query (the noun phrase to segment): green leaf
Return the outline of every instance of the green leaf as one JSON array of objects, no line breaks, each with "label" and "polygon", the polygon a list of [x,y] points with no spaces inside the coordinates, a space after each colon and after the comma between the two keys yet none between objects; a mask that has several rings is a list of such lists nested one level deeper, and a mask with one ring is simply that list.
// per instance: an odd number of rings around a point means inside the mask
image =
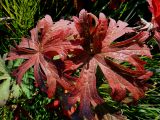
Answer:
[{"label": "green leaf", "polygon": [[8,99],[10,91],[9,89],[10,83],[10,79],[7,79],[3,81],[4,82],[0,84],[0,94],[1,92],[0,99],[0,106],[2,106],[6,104],[6,102]]},{"label": "green leaf", "polygon": [[0,96],[0,106],[1,106],[5,105],[7,100],[8,100],[10,92],[9,87],[10,89],[10,84],[11,78],[7,71],[6,72],[5,64],[4,60],[0,57],[0,74],[1,72],[0,77],[0,91],[1,95]]},{"label": "green leaf", "polygon": [[25,94],[27,98],[30,99],[32,98],[32,93],[29,87],[29,85],[23,84],[21,84],[22,91],[24,94],[24,96]]},{"label": "green leaf", "polygon": [[21,94],[21,90],[20,86],[15,83],[14,83],[12,87],[12,91],[11,89],[13,98],[18,98]]}]

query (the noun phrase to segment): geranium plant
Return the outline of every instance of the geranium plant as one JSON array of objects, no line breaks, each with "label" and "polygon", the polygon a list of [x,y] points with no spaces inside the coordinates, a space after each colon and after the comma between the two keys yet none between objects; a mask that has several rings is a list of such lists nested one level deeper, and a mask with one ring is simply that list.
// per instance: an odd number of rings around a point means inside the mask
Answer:
[{"label": "geranium plant", "polygon": [[[20,84],[23,76],[26,71],[34,65],[35,86],[40,88],[43,91],[47,93],[49,98],[54,98],[55,90],[60,87],[67,92],[67,105],[72,106],[79,102],[79,115],[88,119],[95,119],[91,108],[96,106],[97,104],[101,104],[105,101],[98,95],[96,84],[97,81],[96,76],[96,72],[98,67],[103,74],[106,81],[109,85],[111,89],[111,93],[110,94],[113,99],[121,102],[127,97],[133,98],[132,103],[133,103],[143,97],[148,87],[146,80],[150,78],[152,72],[145,70],[144,66],[146,63],[139,57],[143,56],[147,56],[151,58],[150,50],[144,43],[149,36],[149,32],[145,31],[139,32],[135,31],[132,27],[128,27],[127,23],[120,20],[116,22],[113,18],[108,18],[102,13],[99,14],[99,18],[83,9],[79,12],[79,17],[73,17],[73,21],[63,20],[54,23],[49,15],[47,15],[37,23],[37,26],[31,30],[31,38],[23,38],[19,45],[12,48],[8,56],[7,60],[14,60],[20,58],[25,60],[23,64],[13,71],[13,75],[16,77],[18,85]],[[78,69],[79,71],[79,76],[74,76],[74,72]],[[124,66],[124,62],[130,63],[130,67]],[[58,56],[58,59],[54,58]]]}]

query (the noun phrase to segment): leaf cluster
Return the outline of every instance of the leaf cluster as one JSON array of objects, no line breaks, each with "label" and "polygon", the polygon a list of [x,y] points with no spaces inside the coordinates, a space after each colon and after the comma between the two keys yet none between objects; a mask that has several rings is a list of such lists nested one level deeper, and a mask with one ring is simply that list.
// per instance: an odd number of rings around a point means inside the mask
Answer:
[{"label": "leaf cluster", "polygon": [[[146,80],[152,75],[152,73],[144,69],[145,62],[141,60],[138,56],[146,56],[151,57],[150,50],[142,43],[149,37],[149,33],[147,31],[143,31],[131,36],[128,34],[135,33],[134,29],[126,26],[129,25],[125,22],[120,21],[116,21],[112,19],[107,19],[103,13],[100,13],[99,18],[92,14],[84,10],[80,10],[79,17],[73,17],[73,21],[63,20],[54,23],[49,15],[47,15],[37,23],[37,26],[31,30],[31,38],[23,38],[19,45],[15,46],[8,55],[7,60],[14,60],[20,58],[26,59],[13,73],[17,80],[17,83],[20,84],[22,80],[24,73],[30,68],[34,65],[34,70],[35,86],[40,88],[42,91],[47,93],[49,98],[52,98],[55,94],[56,88],[60,86],[65,90],[67,90],[67,104],[65,101],[65,106],[72,106],[79,102],[80,102],[80,116],[83,117],[83,116],[89,119],[94,119],[93,114],[91,110],[91,104],[94,108],[98,104],[102,104],[103,101],[98,94],[96,86],[96,73],[97,67],[99,67],[109,85],[112,90],[111,95],[114,100],[120,101],[124,101],[126,96],[133,98],[132,102],[136,101],[144,96],[144,93],[147,88]],[[131,37],[120,42],[114,41],[121,37],[125,35]],[[122,62],[128,62],[135,68],[133,69],[123,66]],[[80,75],[77,77],[72,75],[76,69],[80,69]],[[59,58],[55,59],[56,55]]]},{"label": "leaf cluster", "polygon": [[[157,88],[158,81],[154,81],[154,76],[148,81],[154,72],[155,76],[158,69],[147,67],[147,62],[152,66],[154,66],[147,57],[151,58],[152,56],[148,47],[144,42],[153,36],[159,44],[159,15],[157,12],[159,4],[154,4],[155,1],[148,0],[153,17],[151,23],[146,22],[143,18],[139,27],[129,27],[126,22],[119,20],[117,21],[111,18],[108,18],[101,12],[98,17],[84,9],[80,11],[80,9],[85,6],[83,1],[74,0],[73,3],[76,10],[80,12],[78,17],[74,16],[71,20],[66,20],[62,19],[56,22],[53,22],[51,16],[47,15],[36,23],[38,24],[30,31],[31,35],[20,39],[20,43],[11,48],[6,60],[17,60],[22,59],[12,74],[16,79],[19,86],[14,83],[12,78],[5,70],[5,66],[1,66],[2,75],[1,90],[8,92],[0,99],[2,100],[1,104],[5,105],[8,98],[21,97],[21,99],[18,103],[14,101],[11,104],[17,103],[14,107],[10,108],[14,110],[14,118],[18,119],[24,115],[29,119],[33,119],[27,111],[33,108],[25,108],[22,106],[27,106],[30,102],[24,99],[26,97],[31,100],[32,105],[34,100],[34,96],[39,97],[39,93],[44,94],[45,93],[54,100],[44,99],[33,106],[38,108],[37,104],[42,105],[47,102],[51,102],[45,107],[48,109],[53,108],[54,112],[52,111],[55,117],[59,115],[59,111],[63,111],[63,113],[71,119],[78,119],[82,118],[87,119],[100,119],[104,118],[121,119],[127,119],[120,112],[109,114],[109,107],[103,103],[106,102],[110,102],[113,100],[127,104],[136,104],[139,99],[142,98],[148,94],[152,95],[152,91],[148,90],[150,80],[156,84],[154,91],[157,91],[156,86]],[[31,2],[13,0],[13,8],[10,6],[9,1],[1,2],[2,6],[6,10],[8,15],[13,19],[12,26],[16,30],[20,30],[16,36],[20,36],[27,33],[28,29],[33,26],[34,16],[37,12],[39,1],[34,4],[30,4]],[[108,16],[116,16],[118,19],[123,17],[123,15],[126,11],[127,6],[130,6],[129,2],[122,0],[118,0],[119,4],[114,4],[114,0],[110,0],[100,11],[105,11],[107,6],[112,9],[116,10],[118,6],[121,8],[114,13]],[[55,19],[59,18],[71,1],[64,6],[58,2],[52,1],[51,6],[60,6],[61,10],[57,9]],[[146,113],[146,111],[156,111],[155,116],[159,113],[159,109],[144,109],[144,106],[151,106],[146,103],[144,105],[138,106],[140,110],[139,113]],[[28,12],[24,18],[23,16],[23,9],[24,4],[28,7],[28,11],[33,11],[31,23],[27,16]],[[125,19],[125,21],[128,21],[135,15],[132,9],[131,11]],[[120,106],[124,109],[123,113],[132,114],[127,111],[130,107],[124,105]],[[94,7],[98,6],[99,1],[88,1],[88,3],[92,3]],[[114,111],[118,110],[116,101],[112,107]],[[97,110],[97,109],[103,109],[101,114]],[[151,118],[149,113],[145,118]],[[22,14],[18,14],[18,10],[22,12]],[[120,11],[121,11],[121,15],[117,16]],[[134,117],[139,119],[139,116],[134,116]],[[42,2],[49,3],[47,0]],[[98,14],[99,10],[94,12]],[[3,77],[8,74],[7,78]],[[43,8],[49,10],[51,8]],[[135,107],[131,107],[132,111]],[[32,115],[36,117],[36,113]],[[35,7],[29,7],[30,5]],[[6,104],[10,104],[10,101]]]}]

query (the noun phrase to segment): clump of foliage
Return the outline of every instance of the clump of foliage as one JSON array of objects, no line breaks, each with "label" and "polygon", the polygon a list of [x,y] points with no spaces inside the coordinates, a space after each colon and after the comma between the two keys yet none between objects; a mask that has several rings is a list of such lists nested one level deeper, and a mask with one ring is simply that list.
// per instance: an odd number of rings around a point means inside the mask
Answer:
[{"label": "clump of foliage", "polygon": [[[13,72],[11,67],[11,73],[16,79],[20,87],[16,86],[19,91],[19,96],[22,100],[18,101],[14,101],[12,96],[13,103],[10,101],[6,103],[7,99],[10,98],[9,92],[10,82],[14,80],[12,78],[6,71],[1,71],[8,74],[8,78],[0,84],[3,90],[4,84],[8,79],[10,80],[5,88],[7,89],[8,93],[3,100],[2,105],[7,104],[14,112],[14,119],[19,119],[25,116],[29,119],[33,119],[32,116],[38,115],[32,113],[32,115],[28,112],[32,108],[25,108],[29,103],[33,104],[38,98],[42,99],[42,94],[46,97],[42,101],[34,105],[34,106],[38,108],[37,104],[45,106],[46,110],[41,109],[42,114],[48,110],[52,110],[51,112],[55,118],[62,113],[70,119],[97,119],[108,118],[117,119],[127,119],[122,113],[118,113],[118,109],[114,106],[119,102],[132,105],[137,103],[138,100],[145,97],[146,92],[150,87],[148,80],[152,76],[154,71],[146,67],[149,60],[148,58],[152,58],[149,47],[144,43],[153,35],[159,44],[159,25],[158,21],[159,17],[158,10],[159,2],[155,0],[148,0],[153,17],[151,24],[143,19],[141,19],[140,27],[129,27],[128,23],[120,20],[117,21],[111,18],[106,18],[105,14],[100,13],[98,19],[94,14],[83,9],[79,13],[79,17],[75,16],[70,20],[61,19],[57,22],[53,22],[51,16],[45,14],[45,17],[38,21],[36,27],[30,30],[31,36],[21,38],[20,43],[16,44],[11,48],[6,60],[22,60]],[[124,0],[120,0],[118,5],[114,4],[114,0],[110,0],[105,7],[109,5],[109,9],[117,9],[122,7],[123,11],[119,17],[123,14],[126,6],[123,6]],[[73,4],[78,11],[86,4],[82,1],[74,0]],[[111,109],[105,104],[110,102],[111,99],[116,101],[111,108],[112,112],[108,109]],[[121,107],[125,109],[124,112],[130,114],[127,106],[123,105]],[[2,3],[4,9],[9,8],[7,0],[5,5]],[[36,87],[28,88],[26,84],[33,84]],[[106,108],[100,114],[96,109]],[[99,1],[87,1],[92,3],[96,6]],[[59,11],[57,15],[58,17],[62,11]],[[107,90],[102,92],[103,88],[107,88]],[[82,6],[77,6],[78,1]],[[29,92],[30,88],[33,93]],[[13,16],[9,11],[9,15]],[[42,119],[50,119],[45,117]],[[22,25],[19,24],[15,23],[15,25]],[[33,12],[36,14],[37,10]],[[129,119],[131,117],[126,115]],[[49,116],[51,115],[47,114],[45,115]]]},{"label": "clump of foliage", "polygon": [[[53,24],[51,17],[47,15],[41,20],[40,20],[35,28],[31,30],[31,39],[23,38],[20,44],[15,46],[17,47],[11,49],[11,51],[8,55],[8,60],[13,60],[19,58],[28,59],[24,63],[13,72],[15,77],[17,78],[17,83],[20,84],[24,74],[30,67],[34,66],[35,85],[43,91],[47,93],[49,98],[53,97],[53,96],[58,85],[62,86],[64,90],[68,90],[68,103],[73,106],[78,101],[80,101],[80,116],[84,116],[89,119],[93,119],[93,115],[90,108],[91,103],[94,107],[98,104],[104,103],[103,101],[99,96],[96,89],[96,78],[95,76],[97,67],[99,66],[110,86],[112,90],[111,94],[112,98],[118,101],[123,101],[128,92],[132,93],[128,96],[133,97],[133,101],[136,101],[140,98],[144,96],[144,92],[147,88],[146,81],[152,74],[152,72],[146,71],[144,67],[145,62],[140,59],[137,55],[145,55],[151,57],[149,49],[143,43],[148,37],[148,32],[140,32],[132,37],[124,41],[120,42],[113,42],[118,38],[126,34],[132,33],[136,32],[131,28],[127,27],[127,23],[120,21],[116,22],[115,20],[111,19],[107,19],[104,14],[100,13],[99,19],[91,13],[87,13],[87,11],[83,10],[79,13],[79,18],[75,17],[73,18],[74,22],[71,21],[61,20]],[[72,71],[77,69],[81,69],[80,75],[79,77],[71,76]],[[120,64],[123,62],[128,62],[135,68],[133,69],[127,68]],[[56,64],[57,61],[53,58],[58,55],[60,58],[58,64]],[[62,67],[58,65],[62,63]]]}]

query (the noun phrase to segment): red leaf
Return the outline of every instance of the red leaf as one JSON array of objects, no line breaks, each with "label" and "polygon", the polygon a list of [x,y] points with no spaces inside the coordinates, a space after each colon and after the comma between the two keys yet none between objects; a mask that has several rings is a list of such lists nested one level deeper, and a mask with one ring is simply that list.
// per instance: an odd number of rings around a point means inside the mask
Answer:
[{"label": "red leaf", "polygon": [[152,22],[154,26],[154,28],[157,28],[153,31],[155,32],[154,38],[155,36],[157,43],[158,41],[159,49],[160,47],[160,36],[159,38],[160,34],[159,36],[160,32],[159,34],[160,24],[160,0],[147,0],[150,6],[149,7],[150,10],[152,14]]},{"label": "red leaf", "polygon": [[98,95],[96,88],[96,76],[95,78],[96,68],[97,66],[95,62],[97,62],[93,59],[91,60],[89,60],[88,63],[86,63],[83,67],[81,72],[80,75],[79,79],[77,81],[75,88],[72,92],[72,97],[69,98],[69,104],[73,105],[74,104],[78,101],[80,101],[80,115],[83,116],[87,117],[88,119],[92,119],[93,116],[90,108],[90,104],[93,104],[91,105],[96,106],[98,104],[102,103],[103,101]]},{"label": "red leaf", "polygon": [[[17,48],[12,48],[10,53],[9,54],[7,59],[9,60],[13,60],[18,58],[22,58],[27,60],[13,72],[17,79],[17,83],[20,84],[23,76],[26,71],[31,67],[34,66],[34,73],[36,86],[40,86],[41,90],[47,92],[48,96],[50,98],[54,95],[57,84],[57,82],[64,87],[69,85],[62,79],[60,79],[57,68],[54,63],[52,59],[54,55],[59,55],[61,59],[62,59],[66,58],[67,54],[68,51],[72,51],[75,48],[69,40],[68,37],[72,35],[74,31],[72,31],[76,28],[70,29],[74,26],[69,22],[71,21],[61,20],[53,24],[51,17],[47,14],[43,19],[38,22],[36,28],[32,29],[31,32],[31,37],[30,39],[24,38],[22,38],[21,44],[15,47]],[[44,82],[45,79],[47,79],[47,82]]]},{"label": "red leaf", "polygon": [[119,20],[117,23],[115,20],[114,20],[110,18],[110,20],[106,35],[105,37],[106,37],[104,41],[103,42],[104,45],[110,45],[113,41],[122,36],[126,33],[134,32],[132,28],[128,27],[127,28],[128,24],[127,23]]},{"label": "red leaf", "polygon": [[[98,95],[96,88],[96,75],[95,77],[97,67],[99,66],[110,86],[112,90],[111,95],[113,99],[120,101],[126,97],[126,93],[130,92],[135,101],[144,96],[144,92],[147,86],[145,82],[152,74],[144,69],[145,62],[141,60],[138,56],[144,55],[150,57],[151,57],[150,51],[148,47],[142,43],[149,37],[148,32],[141,32],[133,37],[128,39],[121,42],[115,42],[116,39],[122,36],[126,33],[134,32],[132,28],[127,27],[127,23],[120,21],[116,22],[114,19],[107,20],[104,14],[100,13],[99,19],[94,15],[84,10],[82,10],[79,15],[79,18],[74,16],[74,22],[77,29],[81,37],[76,39],[81,39],[82,41],[83,50],[77,54],[75,53],[70,59],[66,61],[66,72],[70,70],[74,70],[78,68],[81,68],[80,76],[77,80],[75,87],[75,89],[71,92],[71,96],[69,98],[69,104],[75,104],[78,100],[80,103],[80,115],[85,117],[89,119],[93,119],[93,115],[90,108],[91,104],[94,106],[103,102]],[[135,67],[135,71],[120,64],[123,62],[129,62]]]},{"label": "red leaf", "polygon": [[[132,97],[135,99],[133,100],[138,100],[140,98],[144,96],[144,92],[146,85],[142,82],[144,82],[143,79],[141,80],[137,78],[135,78],[144,74],[146,75],[148,73],[144,71],[132,70],[128,68],[123,68],[123,67],[111,61],[107,60],[107,63],[104,59],[102,60],[101,56],[97,56],[97,57],[99,61],[99,65],[103,73],[109,84],[112,89],[112,91],[111,95],[113,99],[120,101],[124,99],[126,95],[127,89],[130,93],[131,91]],[[128,70],[129,71],[125,71],[127,70]],[[114,65],[115,64],[117,65]]]},{"label": "red leaf", "polygon": [[152,23],[153,23],[155,27],[160,27],[160,1],[158,0],[147,0],[150,6],[149,7],[149,8],[152,13]]}]

